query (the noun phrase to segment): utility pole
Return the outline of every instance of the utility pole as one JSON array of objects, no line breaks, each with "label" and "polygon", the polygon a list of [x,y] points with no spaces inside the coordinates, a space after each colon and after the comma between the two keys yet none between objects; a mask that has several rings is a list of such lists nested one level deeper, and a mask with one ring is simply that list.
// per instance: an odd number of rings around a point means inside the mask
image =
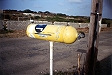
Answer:
[{"label": "utility pole", "polygon": [[88,44],[88,51],[86,55],[85,68],[85,75],[94,75],[95,73],[95,66],[97,59],[98,50],[99,36],[99,30],[100,26],[99,22],[101,22],[102,16],[102,10],[103,0],[92,0],[91,12],[90,17],[90,24],[89,29]]}]

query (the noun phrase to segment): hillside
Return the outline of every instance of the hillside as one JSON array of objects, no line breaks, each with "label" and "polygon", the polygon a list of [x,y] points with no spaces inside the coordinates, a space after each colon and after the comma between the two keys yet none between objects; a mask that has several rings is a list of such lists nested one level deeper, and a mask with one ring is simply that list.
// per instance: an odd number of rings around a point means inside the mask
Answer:
[{"label": "hillside", "polygon": [[[30,19],[34,20],[43,21],[56,22],[54,21],[63,22],[67,22],[82,23],[89,23],[90,21],[90,17],[86,16],[71,16],[61,13],[52,13],[48,11],[43,12],[41,11],[35,12],[37,11],[32,11],[28,9],[27,9],[23,11],[13,10],[3,10],[3,14],[1,14],[2,19],[1,17],[2,21],[4,19],[17,21],[21,21],[32,20]],[[112,19],[103,18],[102,23],[102,24],[106,24],[109,26],[107,27],[112,27]]]}]

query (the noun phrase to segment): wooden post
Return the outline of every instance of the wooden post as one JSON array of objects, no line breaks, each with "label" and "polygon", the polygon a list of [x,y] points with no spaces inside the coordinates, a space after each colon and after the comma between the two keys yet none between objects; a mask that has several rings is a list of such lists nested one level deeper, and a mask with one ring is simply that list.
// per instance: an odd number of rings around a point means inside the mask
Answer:
[{"label": "wooden post", "polygon": [[78,59],[78,75],[80,75],[80,54],[79,53],[77,54],[78,58],[77,61]]},{"label": "wooden post", "polygon": [[99,21],[101,21],[102,17],[102,6],[103,0],[92,0],[91,14],[90,19],[89,33],[88,40],[88,51],[86,55],[85,68],[85,75],[94,75],[95,73],[95,64],[97,60],[98,49],[99,37]]}]

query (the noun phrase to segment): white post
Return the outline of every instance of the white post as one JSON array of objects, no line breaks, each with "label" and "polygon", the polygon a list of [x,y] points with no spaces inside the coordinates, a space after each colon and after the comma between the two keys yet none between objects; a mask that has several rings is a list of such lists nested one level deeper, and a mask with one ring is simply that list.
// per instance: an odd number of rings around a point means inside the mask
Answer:
[{"label": "white post", "polygon": [[50,75],[53,75],[53,41],[50,41]]},{"label": "white post", "polygon": [[99,34],[101,30],[101,24],[102,26],[101,21],[102,23],[102,17],[99,22]]}]

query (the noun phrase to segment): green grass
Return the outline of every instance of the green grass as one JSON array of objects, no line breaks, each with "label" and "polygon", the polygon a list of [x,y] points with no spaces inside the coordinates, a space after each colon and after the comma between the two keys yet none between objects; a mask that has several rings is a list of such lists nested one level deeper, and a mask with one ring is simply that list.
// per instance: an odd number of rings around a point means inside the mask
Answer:
[{"label": "green grass", "polygon": [[15,31],[13,30],[5,30],[1,29],[0,31],[0,35],[1,34],[13,33]]}]

